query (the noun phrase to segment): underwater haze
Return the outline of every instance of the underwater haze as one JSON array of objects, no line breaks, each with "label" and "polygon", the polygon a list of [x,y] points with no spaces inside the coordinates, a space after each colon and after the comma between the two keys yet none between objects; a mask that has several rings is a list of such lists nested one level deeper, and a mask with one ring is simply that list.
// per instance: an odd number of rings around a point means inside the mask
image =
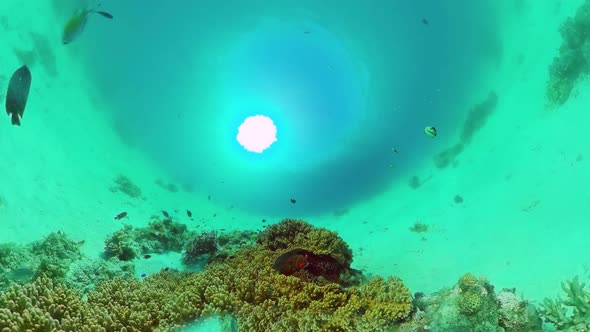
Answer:
[{"label": "underwater haze", "polygon": [[362,331],[441,332],[464,331],[526,332],[590,330],[590,301],[589,212],[590,100],[590,0],[503,0],[239,1],[37,0],[31,1],[1,0],[0,9],[0,101],[7,115],[0,127],[0,331]]},{"label": "underwater haze", "polygon": [[[419,129],[434,124],[445,129],[439,139],[450,137],[463,110],[457,106],[467,102],[470,94],[479,93],[477,84],[500,60],[502,51],[496,30],[497,19],[493,2],[483,1],[466,5],[463,0],[449,3],[372,1],[370,5],[363,3],[267,1],[232,2],[200,1],[188,6],[183,2],[150,3],[149,15],[134,15],[144,2],[127,1],[109,4],[109,8],[126,18],[88,32],[82,44],[90,76],[113,113],[113,121],[123,139],[149,155],[174,178],[195,191],[210,193],[222,201],[253,212],[281,216],[294,212],[289,199],[294,196],[299,202],[297,213],[320,213],[340,208],[379,193],[406,172],[428,158],[435,146]],[[259,156],[248,152],[236,141],[237,128],[247,116],[268,115],[277,126],[277,142]],[[393,146],[404,153],[394,173],[387,167]],[[429,17],[434,27],[422,25],[422,17]]]}]

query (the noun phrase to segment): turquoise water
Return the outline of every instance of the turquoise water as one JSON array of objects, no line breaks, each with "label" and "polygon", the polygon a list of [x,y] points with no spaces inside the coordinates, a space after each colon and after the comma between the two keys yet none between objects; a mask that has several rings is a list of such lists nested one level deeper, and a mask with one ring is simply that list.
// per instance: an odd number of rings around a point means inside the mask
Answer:
[{"label": "turquoise water", "polygon": [[[8,0],[0,3],[0,98],[4,104],[13,73],[24,64],[31,70],[32,82],[21,126],[13,126],[7,118],[0,131],[0,245],[0,292],[19,284],[42,287],[49,278],[96,308],[104,308],[119,327],[88,321],[67,328],[61,316],[44,330],[77,330],[97,324],[109,330],[174,330],[164,320],[195,330],[301,331],[423,331],[516,331],[567,330],[574,324],[565,317],[590,317],[573,309],[557,323],[543,299],[565,297],[560,284],[577,276],[586,283],[590,259],[586,257],[590,176],[586,164],[590,151],[585,134],[590,125],[587,75],[590,65],[589,0],[532,2],[527,0],[481,1],[266,1],[103,1],[98,10],[112,14],[112,19],[88,11],[86,26],[72,43],[62,44],[63,29],[76,10],[96,7],[74,0],[35,1],[25,5]],[[267,249],[260,239],[285,226],[285,218],[301,220],[336,233],[352,249],[353,259],[337,260],[343,267],[336,284],[346,303],[327,305],[327,294],[294,307],[284,306],[301,292],[330,294],[325,267],[341,254],[338,237],[326,242],[308,234],[280,249]],[[404,300],[383,300],[385,309],[372,311],[376,295],[365,295],[366,306],[343,318],[336,310],[347,312],[354,290],[369,294],[370,277],[400,277],[410,295],[407,313],[389,322],[388,311]],[[116,295],[94,303],[93,296],[120,281],[142,302],[155,301],[157,319],[148,324],[126,321],[112,308],[129,304]],[[242,121],[257,114],[271,118],[276,128],[276,141],[260,154],[247,151],[236,138]],[[6,292],[0,300],[0,330],[25,331],[27,326],[6,324],[25,309],[10,306]],[[195,239],[216,232],[213,252],[186,263]],[[268,302],[251,299],[236,289],[268,285]],[[590,292],[570,283],[581,295],[572,302],[589,304]],[[288,281],[308,288],[276,294]],[[242,283],[238,286],[215,275],[216,268]],[[462,287],[467,272],[479,278],[471,288]],[[246,256],[249,245],[270,262]],[[184,307],[184,317],[168,316],[173,306]],[[184,290],[202,282],[210,285],[209,290]],[[464,311],[467,296],[480,307]],[[427,126],[436,127],[436,138],[424,133]],[[285,272],[289,263],[296,267],[292,276]],[[229,298],[227,307],[212,299]],[[528,322],[518,326],[508,316]],[[75,313],[93,311],[82,305]]]}]

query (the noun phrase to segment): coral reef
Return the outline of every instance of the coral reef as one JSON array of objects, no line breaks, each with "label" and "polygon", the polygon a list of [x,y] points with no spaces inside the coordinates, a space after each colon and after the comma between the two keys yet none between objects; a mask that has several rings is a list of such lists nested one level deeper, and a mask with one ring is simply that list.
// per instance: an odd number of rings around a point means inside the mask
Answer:
[{"label": "coral reef", "polygon": [[[518,297],[513,289],[505,289],[496,294],[492,286],[485,278],[466,273],[459,279],[456,286],[430,295],[417,293],[414,298],[398,277],[380,277],[349,279],[342,276],[350,268],[352,253],[346,243],[334,232],[313,226],[301,220],[285,219],[257,235],[252,232],[235,232],[211,236],[217,249],[211,256],[224,252],[223,259],[210,259],[202,272],[182,272],[166,269],[140,280],[132,278],[133,264],[114,257],[108,261],[98,262],[74,259],[65,278],[55,281],[44,273],[21,285],[14,282],[6,291],[0,293],[0,332],[27,331],[173,331],[192,321],[219,314],[230,327],[242,331],[376,331],[422,332],[426,331],[531,332],[541,331],[541,323],[535,307]],[[547,301],[543,314],[547,321],[553,322],[559,330],[568,331],[587,322],[590,305],[590,294],[577,279],[563,285],[569,299],[562,301]],[[61,255],[46,246],[52,243],[66,253],[61,256],[64,260],[79,256],[79,252],[63,234],[57,233],[27,248],[0,246],[0,263],[11,266],[28,252],[43,255]],[[28,270],[11,269],[16,275],[28,275]],[[168,238],[166,248],[176,248]],[[124,229],[128,233],[136,233],[133,228]],[[125,276],[120,278],[122,268]]]},{"label": "coral reef", "polygon": [[141,251],[134,235],[134,228],[129,225],[124,225],[123,229],[121,229],[113,233],[105,242],[104,256],[108,259],[112,257],[116,257],[122,261],[128,261],[138,257],[141,253]]},{"label": "coral reef", "polygon": [[[349,247],[334,233],[312,226],[302,221],[285,220],[264,234],[257,245],[242,244],[231,258],[212,262],[200,273],[183,273],[171,270],[166,270],[141,280],[129,278],[116,278],[102,281],[83,298],[80,292],[43,276],[23,286],[15,285],[0,295],[0,330],[9,332],[30,330],[51,331],[169,331],[187,322],[214,314],[234,317],[232,324],[244,331],[384,331],[409,318],[413,308],[411,295],[400,279],[375,277],[358,286],[346,287],[334,282],[320,283],[278,273],[272,268],[278,254],[297,245],[305,245],[313,253],[324,251],[320,255],[328,255],[339,264],[350,264],[352,257]],[[226,238],[225,245],[235,241]],[[289,243],[287,238],[296,242]]]},{"label": "coral reef", "polygon": [[270,226],[265,230],[259,234],[257,242],[261,247],[273,251],[299,249],[303,249],[312,252],[317,255],[327,255],[331,256],[344,266],[349,267],[352,260],[352,251],[344,241],[334,232],[321,228],[316,228],[312,226],[304,221],[291,219],[286,219],[278,223]]},{"label": "coral reef", "polygon": [[405,332],[432,331],[430,332],[457,331],[500,332],[533,332],[542,331],[542,325],[535,308],[516,296],[513,290],[503,290],[496,295],[493,288],[485,278],[478,278],[469,273],[462,276],[454,288],[440,291],[428,296],[421,294],[416,295],[415,304],[418,311],[410,322],[402,324],[400,331]]},{"label": "coral reef", "polygon": [[207,256],[208,257],[216,253],[218,249],[218,246],[216,242],[217,233],[214,230],[209,232],[203,232],[194,237],[186,246],[186,248],[182,258],[182,263],[186,265],[192,265],[196,264],[202,260],[203,256]]},{"label": "coral reef", "polygon": [[152,217],[152,221],[150,221],[147,227],[136,228],[134,237],[140,246],[142,253],[153,252],[159,253],[167,251],[173,251],[180,252],[188,241],[193,235],[191,232],[189,232],[186,225],[181,223],[175,222],[170,218],[159,219],[156,217]]},{"label": "coral reef", "polygon": [[223,261],[233,257],[238,250],[245,246],[251,246],[256,244],[257,233],[252,231],[236,231],[238,230],[219,234],[215,231],[203,232],[194,236],[194,238],[185,246],[185,250],[182,259],[182,263],[187,266],[194,265],[205,262],[209,263],[217,261]]},{"label": "coral reef", "polygon": [[194,235],[187,229],[186,225],[172,221],[169,217],[161,220],[157,216],[153,216],[147,227],[134,228],[130,225],[126,225],[121,229],[113,233],[105,242],[104,256],[107,258],[116,257],[123,261],[128,261],[138,257],[143,254],[148,253],[160,253],[168,251],[175,251],[180,252],[185,244]]},{"label": "coral reef", "polygon": [[44,274],[56,279],[63,279],[73,262],[82,258],[79,248],[80,244],[68,238],[62,231],[51,233],[42,240],[33,242],[27,245],[5,244],[0,244],[0,289],[4,288],[13,283],[22,283],[27,282]]},{"label": "coral reef", "polygon": [[546,96],[550,106],[555,107],[563,105],[569,98],[576,84],[582,76],[587,75],[590,69],[590,0],[586,0],[577,10],[574,17],[570,17],[560,26],[560,33],[562,37],[562,43],[559,49],[559,55],[554,58],[549,68],[549,78],[546,89]]},{"label": "coral reef", "polygon": [[110,187],[111,192],[121,192],[127,195],[132,198],[142,198],[142,192],[140,188],[127,177],[123,175],[118,175],[114,180],[115,186]]},{"label": "coral reef", "polygon": [[590,290],[586,289],[586,283],[580,283],[578,276],[573,279],[562,282],[561,286],[566,295],[566,299],[559,299],[555,300],[549,299],[545,299],[540,309],[541,315],[545,321],[554,325],[557,331],[586,331],[590,330]]}]

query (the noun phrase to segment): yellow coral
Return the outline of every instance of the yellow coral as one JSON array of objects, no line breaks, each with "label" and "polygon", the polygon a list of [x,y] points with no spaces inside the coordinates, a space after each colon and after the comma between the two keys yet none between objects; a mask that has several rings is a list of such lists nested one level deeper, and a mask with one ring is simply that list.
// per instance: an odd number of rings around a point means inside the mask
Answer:
[{"label": "yellow coral", "polygon": [[282,242],[285,238],[271,245],[271,238],[265,238],[257,247],[245,247],[237,251],[231,260],[209,264],[202,273],[184,273],[164,271],[141,280],[131,279],[113,279],[98,285],[96,289],[88,293],[87,300],[83,302],[78,292],[60,285],[55,285],[48,278],[43,277],[24,287],[14,287],[0,296],[0,331],[24,331],[28,329],[39,331],[77,331],[82,332],[99,331],[169,331],[182,324],[210,314],[221,314],[235,317],[241,331],[377,331],[384,330],[408,317],[412,309],[412,296],[399,278],[391,277],[386,280],[376,276],[363,286],[346,288],[337,283],[319,283],[296,277],[279,274],[272,268],[277,252],[270,249],[273,245],[313,245],[312,240],[317,241],[315,250],[324,250],[348,262],[353,258],[349,248],[336,234],[327,230],[317,229],[303,222],[292,221],[281,227],[293,236],[288,242]]},{"label": "yellow coral", "polygon": [[478,285],[478,279],[474,275],[470,273],[466,273],[461,277],[460,278],[458,282],[459,288],[464,292]]}]

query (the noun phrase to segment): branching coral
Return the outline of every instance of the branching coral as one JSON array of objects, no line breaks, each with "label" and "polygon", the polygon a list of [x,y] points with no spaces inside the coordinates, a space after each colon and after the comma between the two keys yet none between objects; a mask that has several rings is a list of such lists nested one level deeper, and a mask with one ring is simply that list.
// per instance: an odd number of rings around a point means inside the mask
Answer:
[{"label": "branching coral", "polygon": [[0,245],[0,289],[4,288],[14,282],[19,283],[25,282],[44,274],[48,275],[56,279],[63,279],[71,264],[82,257],[79,246],[80,244],[70,239],[62,232],[55,232],[50,234],[43,239],[27,245],[4,244]]},{"label": "branching coral", "polygon": [[[279,236],[276,243],[269,236],[265,245],[243,246],[230,258],[210,263],[202,273],[181,273],[174,271],[164,271],[141,280],[121,277],[105,281],[87,293],[87,300],[82,300],[80,293],[60,284],[55,284],[44,276],[23,287],[15,286],[0,296],[0,330],[10,332],[30,329],[41,331],[169,331],[189,321],[213,314],[234,316],[240,330],[251,331],[383,331],[409,318],[412,308],[412,297],[400,279],[376,277],[359,286],[345,287],[336,282],[323,283],[278,273],[273,268],[277,254],[295,246]],[[352,255],[347,245],[334,233],[298,221],[293,241],[334,255],[330,258],[336,262],[350,263]],[[285,249],[270,250],[266,244],[279,243],[286,245]],[[294,234],[290,232],[275,232],[271,234]]]},{"label": "branching coral", "polygon": [[586,289],[586,283],[580,283],[578,276],[572,280],[563,282],[561,286],[566,295],[566,299],[559,299],[555,300],[549,299],[545,299],[540,311],[545,321],[554,324],[558,331],[585,331],[590,330],[590,290]]}]

